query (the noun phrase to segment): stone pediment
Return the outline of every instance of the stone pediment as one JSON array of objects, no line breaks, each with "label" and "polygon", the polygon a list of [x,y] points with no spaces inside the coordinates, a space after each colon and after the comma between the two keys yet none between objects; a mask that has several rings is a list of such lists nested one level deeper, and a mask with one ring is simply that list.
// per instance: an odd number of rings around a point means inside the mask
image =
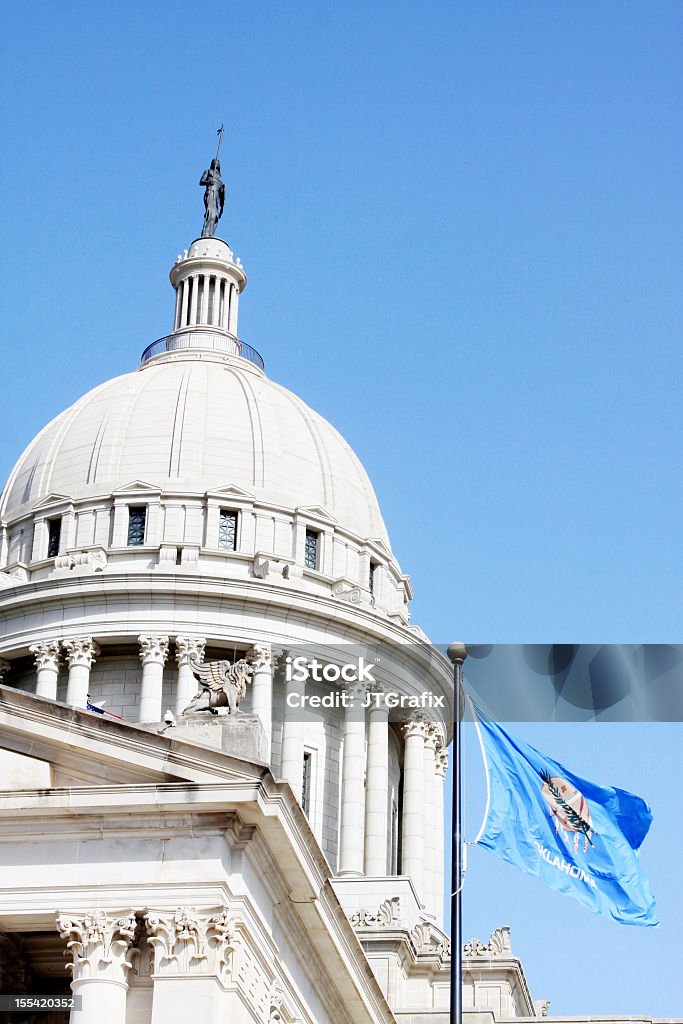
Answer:
[{"label": "stone pediment", "polygon": [[296,511],[297,515],[305,517],[313,517],[322,520],[334,525],[339,521],[323,506],[318,504],[309,506],[297,506]]},{"label": "stone pediment", "polygon": [[234,484],[226,484],[206,491],[205,496],[208,498],[230,498],[253,501],[255,497],[254,493],[246,490]]},{"label": "stone pediment", "polygon": [[382,538],[376,537],[367,538],[367,543],[371,544],[374,548],[383,553],[388,557],[391,557],[392,553],[389,547]]},{"label": "stone pediment", "polygon": [[69,496],[54,492],[52,492],[43,498],[33,507],[33,511],[35,512],[48,509],[54,506],[62,505],[66,503],[71,503],[72,499]]},{"label": "stone pediment", "polygon": [[114,496],[127,496],[133,494],[152,494],[157,495],[161,494],[161,488],[157,485],[137,479],[135,479],[127,484],[117,488],[112,492]]}]

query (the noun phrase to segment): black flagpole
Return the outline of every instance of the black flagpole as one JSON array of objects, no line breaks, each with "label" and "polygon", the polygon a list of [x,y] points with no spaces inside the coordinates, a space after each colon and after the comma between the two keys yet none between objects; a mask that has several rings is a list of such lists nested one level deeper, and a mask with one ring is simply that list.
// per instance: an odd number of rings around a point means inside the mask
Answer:
[{"label": "black flagpole", "polygon": [[453,765],[452,840],[451,899],[451,935],[450,1024],[462,1024],[462,910],[461,899],[463,875],[463,859],[461,793],[461,724],[464,707],[463,692],[463,664],[467,654],[467,648],[464,644],[454,643],[448,647],[448,655],[454,666],[454,682],[455,704],[452,759]]}]

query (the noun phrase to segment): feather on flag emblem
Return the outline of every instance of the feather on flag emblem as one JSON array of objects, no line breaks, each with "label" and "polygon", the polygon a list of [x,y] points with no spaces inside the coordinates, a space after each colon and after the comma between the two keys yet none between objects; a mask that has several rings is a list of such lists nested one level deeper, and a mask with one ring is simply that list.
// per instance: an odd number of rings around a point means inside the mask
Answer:
[{"label": "feather on flag emblem", "polygon": [[592,839],[594,832],[589,806],[582,793],[561,776],[552,776],[546,771],[540,771],[542,783],[541,792],[549,807],[551,815],[555,823],[556,834],[560,834],[569,848],[570,844],[569,834],[573,834],[574,853],[578,853],[581,833],[584,837],[583,853],[587,852],[589,845],[593,846]]}]

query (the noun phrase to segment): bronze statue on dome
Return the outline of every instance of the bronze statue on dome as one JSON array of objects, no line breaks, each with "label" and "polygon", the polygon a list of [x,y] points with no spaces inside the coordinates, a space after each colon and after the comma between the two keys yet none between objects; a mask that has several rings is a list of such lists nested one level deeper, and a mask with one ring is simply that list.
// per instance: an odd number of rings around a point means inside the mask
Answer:
[{"label": "bronze statue on dome", "polygon": [[220,168],[219,153],[222,142],[224,129],[222,124],[217,133],[219,138],[216,156],[211,162],[210,168],[204,171],[199,184],[205,188],[204,197],[205,214],[201,238],[214,237],[219,220],[224,211],[226,190],[220,174]]}]

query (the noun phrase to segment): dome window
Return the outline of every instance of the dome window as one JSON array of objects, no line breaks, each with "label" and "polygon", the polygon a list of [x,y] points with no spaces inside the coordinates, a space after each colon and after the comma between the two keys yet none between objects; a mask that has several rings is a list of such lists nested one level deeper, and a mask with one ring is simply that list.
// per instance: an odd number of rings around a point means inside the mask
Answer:
[{"label": "dome window", "polygon": [[48,520],[48,543],[47,558],[54,558],[58,556],[60,547],[61,531],[61,517]]},{"label": "dome window", "polygon": [[144,545],[145,539],[145,534],[147,510],[147,506],[139,506],[135,507],[129,507],[128,546],[140,546]]},{"label": "dome window", "polygon": [[319,546],[320,532],[310,529],[306,529],[305,542],[304,563],[306,568],[314,570],[318,569]]},{"label": "dome window", "polygon": [[237,546],[237,528],[238,514],[236,510],[220,509],[219,533],[218,544],[219,550],[228,551],[235,551]]},{"label": "dome window", "polygon": [[306,816],[310,818],[311,804],[311,782],[312,760],[312,752],[305,750],[303,758],[302,787],[302,795],[301,806]]},{"label": "dome window", "polygon": [[369,570],[368,585],[370,593],[374,595],[375,589],[375,572],[378,567],[378,563],[371,560],[369,564]]}]

